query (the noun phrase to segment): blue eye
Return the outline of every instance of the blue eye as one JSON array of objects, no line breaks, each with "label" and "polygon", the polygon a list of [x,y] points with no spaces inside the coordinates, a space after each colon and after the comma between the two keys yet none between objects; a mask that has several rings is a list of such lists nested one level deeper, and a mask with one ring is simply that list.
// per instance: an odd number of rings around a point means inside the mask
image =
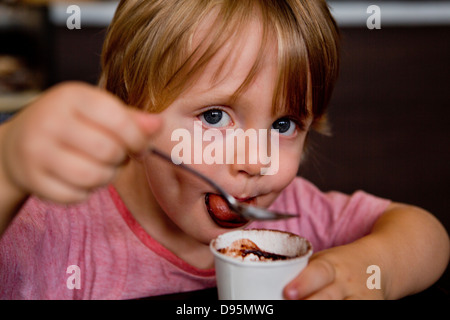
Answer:
[{"label": "blue eye", "polygon": [[276,129],[281,134],[287,136],[289,136],[295,133],[297,127],[294,121],[293,121],[288,118],[281,118],[277,120],[272,124],[272,129]]},{"label": "blue eye", "polygon": [[231,123],[231,119],[229,115],[225,112],[219,109],[211,109],[202,113],[199,117],[202,122],[207,126],[219,128],[229,126]]}]

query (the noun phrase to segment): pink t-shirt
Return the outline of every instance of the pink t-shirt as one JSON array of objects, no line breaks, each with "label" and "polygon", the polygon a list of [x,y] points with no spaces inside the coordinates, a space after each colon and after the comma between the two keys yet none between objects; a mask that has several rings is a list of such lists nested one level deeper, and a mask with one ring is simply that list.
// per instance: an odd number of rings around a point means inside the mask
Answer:
[{"label": "pink t-shirt", "polygon": [[[31,197],[0,240],[0,299],[128,299],[204,289],[216,286],[214,269],[202,270],[189,265],[150,237],[131,215],[114,188],[111,186],[97,191],[85,203],[69,206],[56,205]],[[273,209],[300,214],[301,218],[272,222],[254,222],[248,228],[266,228],[283,230],[302,235],[310,240],[316,252],[334,246],[348,243],[369,233],[374,223],[391,202],[359,191],[350,196],[335,192],[323,193],[303,178],[296,178],[272,205]]]}]

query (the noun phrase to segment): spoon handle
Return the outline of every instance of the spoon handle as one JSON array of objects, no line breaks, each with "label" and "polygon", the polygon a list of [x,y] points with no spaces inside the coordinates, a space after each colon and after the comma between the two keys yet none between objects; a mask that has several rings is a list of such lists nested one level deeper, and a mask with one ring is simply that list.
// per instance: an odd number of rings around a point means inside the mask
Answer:
[{"label": "spoon handle", "polygon": [[237,202],[235,198],[227,193],[226,191],[219,186],[213,181],[204,175],[181,162],[178,164],[174,163],[171,157],[155,148],[151,147],[150,146],[149,151],[154,154],[165,160],[186,170],[193,174],[202,179],[209,184],[225,197],[228,202],[233,205]]}]

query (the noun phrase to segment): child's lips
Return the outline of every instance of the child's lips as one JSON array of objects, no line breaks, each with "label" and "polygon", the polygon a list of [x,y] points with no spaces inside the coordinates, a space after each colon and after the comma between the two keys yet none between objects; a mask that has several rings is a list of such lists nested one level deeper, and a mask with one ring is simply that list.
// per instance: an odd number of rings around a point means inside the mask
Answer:
[{"label": "child's lips", "polygon": [[[214,222],[221,227],[226,228],[237,228],[243,226],[250,221],[238,215],[231,210],[228,205],[225,199],[219,195],[211,193],[207,193],[205,197],[205,202],[207,210]],[[256,198],[235,198],[239,201],[245,202],[251,204],[255,202]]]}]

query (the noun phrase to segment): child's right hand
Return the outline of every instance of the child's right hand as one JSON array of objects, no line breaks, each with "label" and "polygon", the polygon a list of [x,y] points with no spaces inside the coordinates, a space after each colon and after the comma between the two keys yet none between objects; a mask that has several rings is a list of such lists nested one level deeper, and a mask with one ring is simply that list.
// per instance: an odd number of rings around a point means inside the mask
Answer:
[{"label": "child's right hand", "polygon": [[25,197],[30,194],[35,194],[45,199],[62,203],[70,203],[85,200],[92,189],[108,184],[114,177],[118,167],[123,163],[129,153],[137,153],[143,151],[149,145],[149,136],[158,129],[160,122],[158,116],[126,107],[119,99],[104,91],[90,85],[79,83],[67,83],[54,87],[45,93],[0,129],[0,167],[1,187],[15,191]]}]

